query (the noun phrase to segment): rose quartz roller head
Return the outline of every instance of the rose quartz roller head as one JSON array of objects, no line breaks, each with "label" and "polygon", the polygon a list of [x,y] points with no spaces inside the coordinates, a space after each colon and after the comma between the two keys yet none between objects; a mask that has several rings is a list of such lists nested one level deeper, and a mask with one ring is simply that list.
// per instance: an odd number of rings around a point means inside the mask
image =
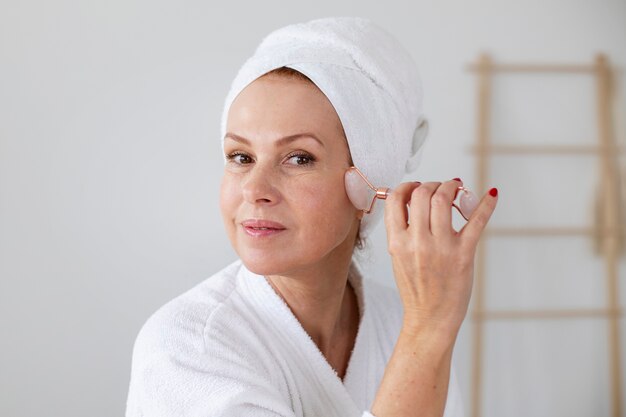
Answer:
[{"label": "rose quartz roller head", "polygon": [[[384,187],[376,187],[372,185],[360,170],[352,165],[346,172],[344,176],[346,192],[350,200],[357,209],[362,210],[366,213],[371,213],[376,199],[386,199],[392,189]],[[468,220],[478,204],[478,199],[475,194],[465,187],[459,186],[457,190],[461,191],[459,199],[459,206],[453,203],[452,206],[456,208],[464,219]]]},{"label": "rose quartz roller head", "polygon": [[479,200],[475,193],[463,186],[459,186],[458,189],[461,193],[459,198],[459,207],[454,203],[451,205],[456,208],[463,218],[467,221],[474,211],[479,204]]},{"label": "rose quartz roller head", "polygon": [[385,200],[392,189],[386,188],[378,188],[372,185],[357,167],[352,166],[346,171],[345,178],[345,186],[347,194],[350,200],[357,209],[362,210],[366,213],[370,213],[372,211],[376,198]]}]

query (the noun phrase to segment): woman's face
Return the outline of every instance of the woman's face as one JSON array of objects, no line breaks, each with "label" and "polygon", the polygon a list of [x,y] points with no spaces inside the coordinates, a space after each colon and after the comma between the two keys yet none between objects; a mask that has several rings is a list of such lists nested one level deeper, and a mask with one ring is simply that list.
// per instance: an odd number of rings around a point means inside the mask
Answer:
[{"label": "woman's face", "polygon": [[269,75],[260,78],[248,85],[234,100],[229,111],[224,146],[227,159],[220,191],[220,206],[225,226],[233,247],[248,269],[260,275],[288,274],[343,260],[352,255],[356,234],[359,226],[358,213],[345,194],[344,175],[350,164],[350,154],[340,121],[332,105],[321,91],[313,84],[299,79]]}]

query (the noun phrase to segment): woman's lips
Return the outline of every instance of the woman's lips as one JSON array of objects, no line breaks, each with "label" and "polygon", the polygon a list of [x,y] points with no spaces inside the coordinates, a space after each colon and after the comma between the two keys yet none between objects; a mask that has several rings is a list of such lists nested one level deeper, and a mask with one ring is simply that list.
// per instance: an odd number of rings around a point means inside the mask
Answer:
[{"label": "woman's lips", "polygon": [[249,235],[255,237],[264,237],[273,236],[277,235],[287,229],[280,223],[268,220],[254,219],[250,219],[244,221],[241,223],[243,227],[245,232]]}]

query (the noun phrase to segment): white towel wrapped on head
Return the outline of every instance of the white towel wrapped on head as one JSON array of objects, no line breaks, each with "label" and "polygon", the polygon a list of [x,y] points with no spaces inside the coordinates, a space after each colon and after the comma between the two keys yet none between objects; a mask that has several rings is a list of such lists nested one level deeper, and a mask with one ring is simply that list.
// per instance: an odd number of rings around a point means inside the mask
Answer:
[{"label": "white towel wrapped on head", "polygon": [[[395,186],[406,173],[415,170],[421,158],[421,148],[428,131],[428,124],[422,113],[422,86],[417,67],[409,53],[394,36],[368,19],[356,17],[329,17],[286,26],[272,32],[264,38],[253,54],[239,70],[226,97],[221,123],[222,147],[230,107],[235,98],[248,84],[269,71],[284,66],[294,69],[309,77],[326,96],[335,108],[344,129],[354,164],[377,186]],[[364,217],[361,223],[360,236],[366,237],[382,214],[382,204],[377,204],[372,213]]]}]

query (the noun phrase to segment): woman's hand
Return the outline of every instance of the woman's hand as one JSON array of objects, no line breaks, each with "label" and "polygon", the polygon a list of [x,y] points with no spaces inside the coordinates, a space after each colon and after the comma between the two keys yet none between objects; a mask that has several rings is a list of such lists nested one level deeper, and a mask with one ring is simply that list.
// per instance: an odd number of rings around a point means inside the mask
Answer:
[{"label": "woman's hand", "polygon": [[497,196],[486,193],[464,227],[458,232],[452,227],[452,206],[460,181],[452,180],[447,182],[403,183],[392,191],[387,199],[385,207],[385,222],[388,240],[388,250],[391,256],[394,274],[404,309],[404,331],[428,328],[455,337],[467,312],[473,281],[474,257],[479,239],[496,206]]}]

